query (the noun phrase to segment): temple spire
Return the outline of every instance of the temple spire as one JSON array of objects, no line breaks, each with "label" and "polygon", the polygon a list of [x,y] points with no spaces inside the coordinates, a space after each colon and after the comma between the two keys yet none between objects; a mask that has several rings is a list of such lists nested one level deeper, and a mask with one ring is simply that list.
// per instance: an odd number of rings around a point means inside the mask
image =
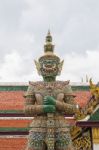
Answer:
[{"label": "temple spire", "polygon": [[49,53],[53,53],[54,49],[54,45],[52,43],[52,37],[49,29],[48,31],[45,42],[44,49],[45,54],[46,53],[51,52]]}]

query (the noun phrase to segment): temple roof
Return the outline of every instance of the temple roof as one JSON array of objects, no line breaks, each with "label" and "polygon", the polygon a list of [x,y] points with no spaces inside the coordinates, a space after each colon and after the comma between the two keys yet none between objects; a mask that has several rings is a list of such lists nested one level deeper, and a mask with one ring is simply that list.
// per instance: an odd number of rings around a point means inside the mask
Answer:
[{"label": "temple roof", "polygon": [[5,137],[0,137],[0,150],[7,150],[5,149],[10,150],[25,150],[27,141],[27,138],[25,137],[21,137],[19,136],[15,137],[11,136],[13,137],[9,137],[5,136],[7,137],[3,136]]},{"label": "temple roof", "polygon": [[[16,83],[0,83],[0,149],[5,150],[5,149],[10,150],[25,150],[27,143],[27,137],[29,129],[29,125],[31,122],[33,118],[34,117],[25,117],[23,112],[24,106],[24,98],[23,96],[28,87],[28,83],[18,83],[14,82]],[[74,101],[82,107],[83,107],[88,103],[91,94],[89,90],[89,85],[82,83],[84,84],[75,83],[71,83],[74,93],[76,96]],[[72,117],[68,117],[69,123],[73,124],[74,123],[74,119]],[[94,115],[95,117],[95,114]],[[98,119],[99,121],[99,118]]]},{"label": "temple roof", "polygon": [[[4,111],[9,110],[14,110],[18,111],[19,109],[19,111],[24,109],[24,98],[23,96],[25,92],[23,91],[0,91],[0,110],[3,110],[1,111],[6,110]],[[75,102],[81,106],[81,107],[85,106],[88,101],[90,96],[90,92],[88,91],[77,91],[73,93],[76,95],[75,100]]]},{"label": "temple roof", "polygon": [[[0,116],[3,117],[8,117],[6,116],[12,117],[25,117],[24,114],[23,110],[24,108],[24,97],[23,97],[28,87],[28,84],[26,83],[4,83],[0,84]],[[90,94],[89,87],[85,85],[82,85],[82,86],[78,84],[73,84],[72,86],[75,96],[76,94],[75,101],[75,102],[81,106],[82,107],[83,107],[87,104],[90,97]],[[4,120],[4,122],[2,121],[1,120],[0,127],[7,127],[6,124],[8,124],[8,127],[15,127],[15,120],[9,124],[10,123],[6,123],[10,121],[6,120]],[[24,120],[19,119],[17,124],[16,127],[19,126],[21,127],[24,121]],[[27,124],[24,125],[28,126]],[[25,121],[28,122],[28,121],[29,120]],[[13,115],[14,113],[14,116]]]},{"label": "temple roof", "polygon": [[[9,112],[9,111],[13,110],[15,111],[19,111],[23,110],[24,106],[24,98],[23,96],[28,87],[28,83],[26,82],[20,82],[22,83],[14,82],[7,82],[3,83],[4,82],[0,83],[0,110],[3,111],[4,111],[4,110]],[[83,83],[84,84],[78,83],[71,83],[72,88],[74,92],[77,96],[74,100],[82,106],[84,106],[87,102],[89,98],[90,94],[89,90],[89,86]]]}]

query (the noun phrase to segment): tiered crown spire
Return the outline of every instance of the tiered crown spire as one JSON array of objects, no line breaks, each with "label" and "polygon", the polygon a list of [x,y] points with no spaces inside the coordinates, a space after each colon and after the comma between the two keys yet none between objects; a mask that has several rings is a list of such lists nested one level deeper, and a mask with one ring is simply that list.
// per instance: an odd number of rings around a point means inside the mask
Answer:
[{"label": "tiered crown spire", "polygon": [[[56,55],[54,53],[54,45],[52,43],[52,37],[49,30],[48,31],[45,41],[44,50],[44,55],[39,58],[38,61],[35,60],[36,67],[38,71],[39,75],[40,75],[44,76],[43,72],[44,74],[44,70],[46,75],[47,71],[48,70],[44,68],[45,69],[41,69],[43,68],[43,63],[44,64],[51,62],[56,64],[55,67],[57,64],[57,69],[53,70],[55,69],[52,69],[52,72],[55,71],[55,75],[54,73],[55,77],[56,75],[60,75],[62,69],[63,63],[65,61],[60,61],[60,58]],[[46,67],[47,68],[47,64]]]},{"label": "tiered crown spire", "polygon": [[50,30],[48,30],[48,31],[45,42],[46,42],[44,46],[44,51],[45,53],[49,52],[53,53],[54,49],[54,45],[52,43],[52,37],[50,33]]}]

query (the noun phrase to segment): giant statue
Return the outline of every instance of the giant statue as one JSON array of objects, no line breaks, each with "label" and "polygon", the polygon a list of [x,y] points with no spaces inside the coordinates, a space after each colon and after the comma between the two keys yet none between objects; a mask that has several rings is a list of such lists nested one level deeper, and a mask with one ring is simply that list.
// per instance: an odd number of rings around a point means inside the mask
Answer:
[{"label": "giant statue", "polygon": [[52,37],[49,31],[46,37],[46,43],[44,46],[44,55],[39,58],[38,61],[35,61],[36,67],[39,74],[43,77],[43,81],[31,82],[30,81],[29,86],[27,92],[25,96],[26,97],[25,108],[25,113],[30,116],[34,116],[34,118],[31,124],[29,134],[28,141],[27,150],[74,150],[74,149],[71,138],[70,131],[70,127],[66,120],[64,116],[67,112],[67,114],[72,114],[74,113],[76,108],[75,105],[74,100],[74,96],[68,81],[57,81],[56,78],[57,75],[60,75],[62,69],[63,61],[60,61],[60,58],[54,54],[54,45],[52,45]]},{"label": "giant statue", "polygon": [[[89,134],[85,134],[89,136],[84,136],[84,138],[82,138],[82,134],[83,132],[81,128],[75,126],[74,129],[71,130],[71,128],[64,116],[67,114],[79,114],[74,116],[80,118],[80,119],[86,117],[88,113],[93,111],[93,109],[91,110],[92,103],[91,102],[87,105],[86,109],[82,110],[78,109],[78,108],[74,102],[74,98],[75,96],[72,91],[70,84],[69,86],[69,81],[57,81],[56,78],[61,72],[63,64],[63,60],[62,62],[59,57],[54,54],[54,46],[52,43],[52,37],[49,31],[46,37],[46,42],[44,46],[44,55],[39,58],[38,61],[35,61],[36,67],[39,75],[43,76],[43,81],[29,82],[28,90],[27,91],[25,95],[25,113],[26,115],[34,117],[30,126],[30,129],[28,138],[28,142],[26,150],[76,150],[74,149],[81,150],[91,150]],[[74,145],[72,141],[73,134],[74,133],[74,140],[76,135],[80,138],[74,141]],[[83,145],[83,143],[88,143],[85,149],[85,145]],[[80,137],[78,136],[78,132],[80,136],[81,135]],[[72,132],[71,134],[70,129]],[[76,133],[77,130],[77,135]],[[89,141],[89,146],[88,144]]]}]

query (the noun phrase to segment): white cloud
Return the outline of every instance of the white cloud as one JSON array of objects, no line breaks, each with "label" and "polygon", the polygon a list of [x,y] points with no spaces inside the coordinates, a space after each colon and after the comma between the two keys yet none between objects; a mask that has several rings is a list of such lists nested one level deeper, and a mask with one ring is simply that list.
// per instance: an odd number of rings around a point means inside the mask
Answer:
[{"label": "white cloud", "polygon": [[69,79],[74,82],[78,82],[77,81],[81,82],[81,78],[85,79],[84,80],[85,83],[86,81],[86,75],[90,78],[94,78],[92,79],[96,82],[99,81],[99,68],[98,70],[99,66],[99,50],[96,50],[92,51],[88,50],[85,55],[78,54],[74,53],[68,54],[64,56],[65,63],[64,65],[63,72],[60,78],[66,80],[64,79]]},{"label": "white cloud", "polygon": [[0,69],[0,74],[1,80],[5,81],[9,81],[12,80],[10,81],[17,80],[18,76],[18,72],[22,71],[21,70],[20,66],[22,63],[22,61],[20,55],[16,52],[12,52],[14,53],[8,54],[6,55],[4,59],[4,63],[2,65]]},{"label": "white cloud", "polygon": [[[82,55],[74,53],[69,54],[65,55],[64,56],[63,58],[65,61],[61,75],[61,76],[58,77],[58,80],[69,80],[72,82],[81,82],[81,78],[85,79],[84,80],[85,83],[86,81],[86,75],[90,78],[92,77],[94,82],[97,82],[99,78],[99,63],[98,65],[99,51],[97,50],[93,51],[88,51],[87,50],[86,55]],[[36,68],[33,62],[31,60],[30,62],[28,57],[24,57],[19,54],[15,49],[12,53],[6,55],[4,61],[3,65],[0,68],[0,73],[1,81],[18,81],[23,82],[21,81],[27,82],[30,80],[36,81],[38,80],[42,80],[42,77],[38,77],[40,76],[37,74]]]},{"label": "white cloud", "polygon": [[12,50],[12,53],[6,55],[4,59],[4,61],[0,68],[0,81],[7,82],[14,82],[12,81],[17,82],[17,81],[22,82],[22,81],[24,82],[28,82],[30,80],[37,80],[37,79],[39,80],[40,79],[38,75],[37,76],[36,68],[37,67],[35,67],[33,62],[32,61],[30,65],[29,62],[27,61],[29,61],[27,57],[24,57],[19,54],[15,49],[13,52]]},{"label": "white cloud", "polygon": [[[33,78],[37,79],[34,74],[35,74],[34,65],[32,69],[32,60],[39,57],[42,54],[43,50],[44,39],[48,29],[50,27],[53,36],[53,40],[56,46],[56,52],[58,52],[61,57],[65,57],[63,56],[66,55],[65,60],[66,68],[62,76],[63,76],[72,80],[78,80],[86,74],[93,77],[98,81],[99,72],[98,74],[97,64],[93,65],[91,62],[91,59],[93,62],[93,57],[97,61],[97,56],[95,50],[99,49],[99,7],[99,0],[85,0],[81,1],[77,0],[49,0],[51,1],[45,0],[8,0],[10,1],[4,0],[0,2],[0,63],[1,69],[0,76],[2,76],[2,81],[8,80],[10,81],[12,80],[10,76],[11,75],[13,76],[13,80],[19,80],[19,73],[23,80],[29,80]],[[78,66],[79,62],[85,61],[84,65]],[[18,60],[12,60],[13,55],[17,55],[16,58]],[[31,75],[33,70],[34,77]],[[13,69],[13,71],[10,68],[10,64]],[[16,77],[15,73],[13,72],[18,72]],[[91,58],[91,53],[94,56]],[[18,65],[21,65],[19,70]],[[13,48],[16,50],[12,52]],[[88,63],[90,62],[90,66]],[[76,64],[76,68],[74,64]],[[13,63],[12,65],[11,60]],[[75,60],[74,58],[75,55]],[[68,59],[68,64],[67,62]]]}]

